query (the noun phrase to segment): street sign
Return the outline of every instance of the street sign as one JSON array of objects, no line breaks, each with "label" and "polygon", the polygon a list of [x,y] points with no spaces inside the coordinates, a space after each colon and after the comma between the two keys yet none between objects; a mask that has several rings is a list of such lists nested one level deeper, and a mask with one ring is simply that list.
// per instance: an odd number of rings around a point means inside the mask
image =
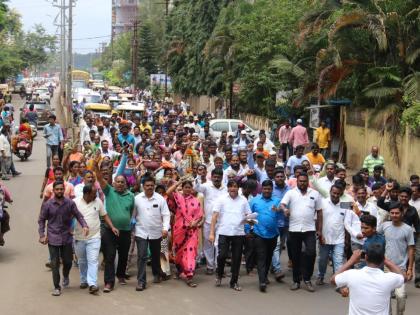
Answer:
[{"label": "street sign", "polygon": [[319,127],[320,121],[320,108],[318,107],[312,107],[314,108],[310,108],[310,116],[309,127],[315,129]]}]

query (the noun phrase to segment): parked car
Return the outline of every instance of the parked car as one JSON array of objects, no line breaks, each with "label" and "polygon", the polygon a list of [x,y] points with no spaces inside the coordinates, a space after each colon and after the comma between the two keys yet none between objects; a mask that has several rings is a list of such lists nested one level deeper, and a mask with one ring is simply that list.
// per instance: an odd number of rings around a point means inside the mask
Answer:
[{"label": "parked car", "polygon": [[37,112],[38,118],[38,126],[42,126],[48,124],[48,117],[53,111],[50,106],[46,101],[42,101],[38,102],[26,102],[22,108],[21,107],[20,120],[24,117],[26,113],[29,109],[30,104],[34,104],[34,108]]},{"label": "parked car", "polygon": [[236,119],[212,119],[214,120],[210,120],[209,124],[211,133],[214,138],[219,139],[221,136],[222,131],[227,131],[228,135],[232,135],[235,137],[238,129],[238,125],[241,123],[245,125],[245,129],[249,135],[249,136],[254,137],[258,137],[259,131],[248,124],[244,123],[242,120]]}]

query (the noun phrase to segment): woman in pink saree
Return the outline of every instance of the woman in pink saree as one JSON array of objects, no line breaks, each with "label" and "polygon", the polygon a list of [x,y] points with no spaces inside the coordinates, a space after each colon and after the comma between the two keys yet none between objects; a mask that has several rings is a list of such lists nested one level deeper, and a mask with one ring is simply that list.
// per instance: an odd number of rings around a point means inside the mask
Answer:
[{"label": "woman in pink saree", "polygon": [[[199,201],[193,194],[193,185],[191,181],[181,181],[171,186],[167,191],[169,207],[175,212],[175,219],[173,227],[173,235],[172,248],[175,252],[175,262],[178,272],[178,276],[185,281],[191,287],[195,287],[198,285],[193,282],[193,278],[195,270],[200,228],[203,220],[203,211]],[[182,192],[175,192],[181,184]]]}]

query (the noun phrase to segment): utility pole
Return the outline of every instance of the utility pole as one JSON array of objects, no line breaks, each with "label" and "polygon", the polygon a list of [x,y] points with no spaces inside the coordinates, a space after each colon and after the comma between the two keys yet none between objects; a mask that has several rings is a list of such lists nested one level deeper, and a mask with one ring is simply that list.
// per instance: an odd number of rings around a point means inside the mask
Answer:
[{"label": "utility pole", "polygon": [[60,81],[61,91],[63,94],[65,90],[63,87],[64,83],[66,79],[66,45],[65,41],[66,31],[66,9],[65,0],[54,0],[52,5],[60,10],[58,16],[57,16],[56,21],[58,21],[58,17],[60,18],[60,23],[56,24],[60,29]]},{"label": "utility pole", "polygon": [[133,29],[132,50],[132,84],[133,94],[135,91],[137,86],[138,78],[138,71],[137,73],[138,65],[138,27],[140,23],[138,19],[136,19],[133,23]]},{"label": "utility pole", "polygon": [[[167,83],[168,75],[168,57],[166,52],[165,65],[165,82],[164,86],[165,90],[165,94],[164,98],[166,98],[168,93],[168,81]],[[168,18],[169,12],[169,0],[165,0],[165,9],[166,23]]]},{"label": "utility pole", "polygon": [[75,4],[75,0],[69,0],[69,4],[68,9],[69,7],[68,31],[68,56],[67,75],[66,98],[67,120],[67,128],[71,128],[72,132],[73,140],[75,139],[75,132],[73,124],[72,113],[72,80],[73,58],[73,7]]}]

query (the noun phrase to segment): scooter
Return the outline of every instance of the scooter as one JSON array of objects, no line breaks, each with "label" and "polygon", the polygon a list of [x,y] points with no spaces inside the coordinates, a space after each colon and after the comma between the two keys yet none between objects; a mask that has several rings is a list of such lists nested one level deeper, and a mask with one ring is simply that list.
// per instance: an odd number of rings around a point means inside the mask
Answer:
[{"label": "scooter", "polygon": [[27,137],[23,135],[19,135],[17,140],[16,149],[14,153],[17,157],[21,159],[21,161],[27,160],[30,155],[31,155],[32,151],[32,144],[28,139]]}]

